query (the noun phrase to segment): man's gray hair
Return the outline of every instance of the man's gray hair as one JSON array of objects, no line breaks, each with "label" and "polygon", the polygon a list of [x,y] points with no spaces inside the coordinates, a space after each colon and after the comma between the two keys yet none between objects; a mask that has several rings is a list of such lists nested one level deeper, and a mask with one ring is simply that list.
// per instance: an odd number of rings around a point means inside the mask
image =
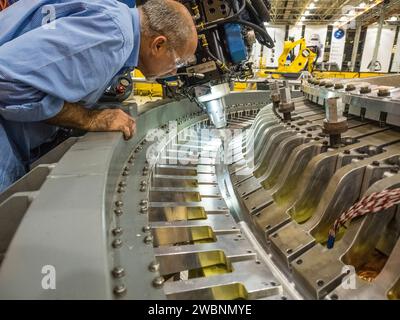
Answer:
[{"label": "man's gray hair", "polygon": [[168,39],[173,47],[181,46],[187,43],[193,33],[192,28],[188,23],[188,19],[180,12],[177,9],[170,1],[160,0],[147,0],[141,7],[145,19],[142,24],[144,35],[151,36],[163,35]]}]

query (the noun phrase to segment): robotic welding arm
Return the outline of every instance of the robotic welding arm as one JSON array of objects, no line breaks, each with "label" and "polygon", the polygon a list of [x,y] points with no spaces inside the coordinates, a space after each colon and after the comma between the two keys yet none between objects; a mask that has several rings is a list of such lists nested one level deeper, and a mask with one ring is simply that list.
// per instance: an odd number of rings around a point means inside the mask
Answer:
[{"label": "robotic welding arm", "polygon": [[262,45],[273,48],[274,42],[266,31],[264,23],[269,21],[269,15],[270,5],[269,0],[178,0],[185,5],[192,15],[198,31],[199,44],[195,55],[196,59],[189,65],[178,70],[178,89],[174,91],[173,96],[184,96],[195,102],[208,113],[212,122],[216,128],[226,127],[225,106],[224,97],[230,93],[230,84],[233,79],[245,79],[253,76],[251,64],[248,60],[253,45],[256,39]]}]

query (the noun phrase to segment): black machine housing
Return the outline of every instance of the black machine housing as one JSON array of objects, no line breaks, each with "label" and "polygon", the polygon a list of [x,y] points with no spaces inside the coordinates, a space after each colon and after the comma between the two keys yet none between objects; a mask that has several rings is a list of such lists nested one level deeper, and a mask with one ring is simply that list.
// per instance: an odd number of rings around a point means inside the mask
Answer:
[{"label": "black machine housing", "polygon": [[[255,41],[270,48],[274,48],[274,43],[266,30],[264,23],[270,20],[269,14],[270,6],[269,0],[178,0],[187,7],[193,18],[197,28],[199,39],[195,61],[189,65],[178,70],[179,80],[179,87],[173,91],[173,95],[180,94],[190,98],[207,93],[207,87],[237,79],[245,79],[253,77],[252,66],[248,59]],[[202,77],[192,76],[200,73]]]}]

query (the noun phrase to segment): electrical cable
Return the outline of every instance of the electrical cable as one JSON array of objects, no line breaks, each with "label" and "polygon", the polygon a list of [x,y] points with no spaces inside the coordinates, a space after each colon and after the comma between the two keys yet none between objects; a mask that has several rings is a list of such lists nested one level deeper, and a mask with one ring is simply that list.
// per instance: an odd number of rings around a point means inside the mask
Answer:
[{"label": "electrical cable", "polygon": [[332,227],[329,231],[327,246],[328,249],[332,249],[336,238],[336,235],[340,228],[353,219],[357,217],[372,213],[384,212],[384,210],[388,209],[400,203],[400,188],[395,188],[397,189],[385,190],[378,192],[374,192],[369,195],[364,197],[340,215],[338,219],[336,219]]},{"label": "electrical cable", "polygon": [[[263,43],[259,42],[262,44],[266,46],[271,49],[274,48],[274,44],[273,40],[265,29],[250,22],[243,20],[236,20],[238,21],[234,21],[234,23],[242,24],[251,28],[257,33],[263,37]],[[259,39],[258,39],[259,41],[261,40]]]},{"label": "electrical cable", "polygon": [[258,13],[258,16],[265,22],[269,21],[270,19],[269,11],[265,3],[261,0],[251,0],[251,3],[252,5]]},{"label": "electrical cable", "polygon": [[[267,46],[269,48],[273,48],[274,44],[273,40],[268,33],[263,27],[241,19],[236,19],[240,14],[247,6],[254,14],[256,12],[254,8],[249,4],[247,0],[243,0],[243,3],[237,13],[230,17],[203,24],[199,30],[200,31],[206,31],[217,27],[222,24],[229,23],[235,23],[247,26],[253,29],[262,39],[258,38],[259,42],[263,45]],[[257,21],[258,23],[260,17],[256,16]]]},{"label": "electrical cable", "polygon": [[252,5],[250,1],[251,0],[244,0],[246,1],[246,5],[247,9],[249,12],[253,17],[257,24],[258,25],[262,25],[262,22],[258,15],[257,11],[256,10]]},{"label": "electrical cable", "polygon": [[[234,23],[244,25],[251,28],[255,31],[256,35],[259,35],[262,39],[258,38],[258,40],[261,44],[266,46],[271,49],[272,48],[274,48],[274,44],[273,40],[270,36],[266,30],[259,26],[250,22],[243,20],[238,19],[236,20],[229,21],[229,23]],[[218,26],[219,24],[213,26],[202,29],[201,31],[205,31],[209,30]]]}]

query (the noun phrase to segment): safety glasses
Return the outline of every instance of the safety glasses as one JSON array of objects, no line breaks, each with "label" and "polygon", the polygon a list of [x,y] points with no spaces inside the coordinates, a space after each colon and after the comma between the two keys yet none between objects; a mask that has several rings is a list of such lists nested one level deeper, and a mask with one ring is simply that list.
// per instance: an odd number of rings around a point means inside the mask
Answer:
[{"label": "safety glasses", "polygon": [[194,55],[184,59],[185,58],[180,58],[176,51],[173,48],[171,51],[173,55],[175,63],[175,68],[177,69],[188,66],[189,65],[194,62],[195,62],[196,59]]}]

